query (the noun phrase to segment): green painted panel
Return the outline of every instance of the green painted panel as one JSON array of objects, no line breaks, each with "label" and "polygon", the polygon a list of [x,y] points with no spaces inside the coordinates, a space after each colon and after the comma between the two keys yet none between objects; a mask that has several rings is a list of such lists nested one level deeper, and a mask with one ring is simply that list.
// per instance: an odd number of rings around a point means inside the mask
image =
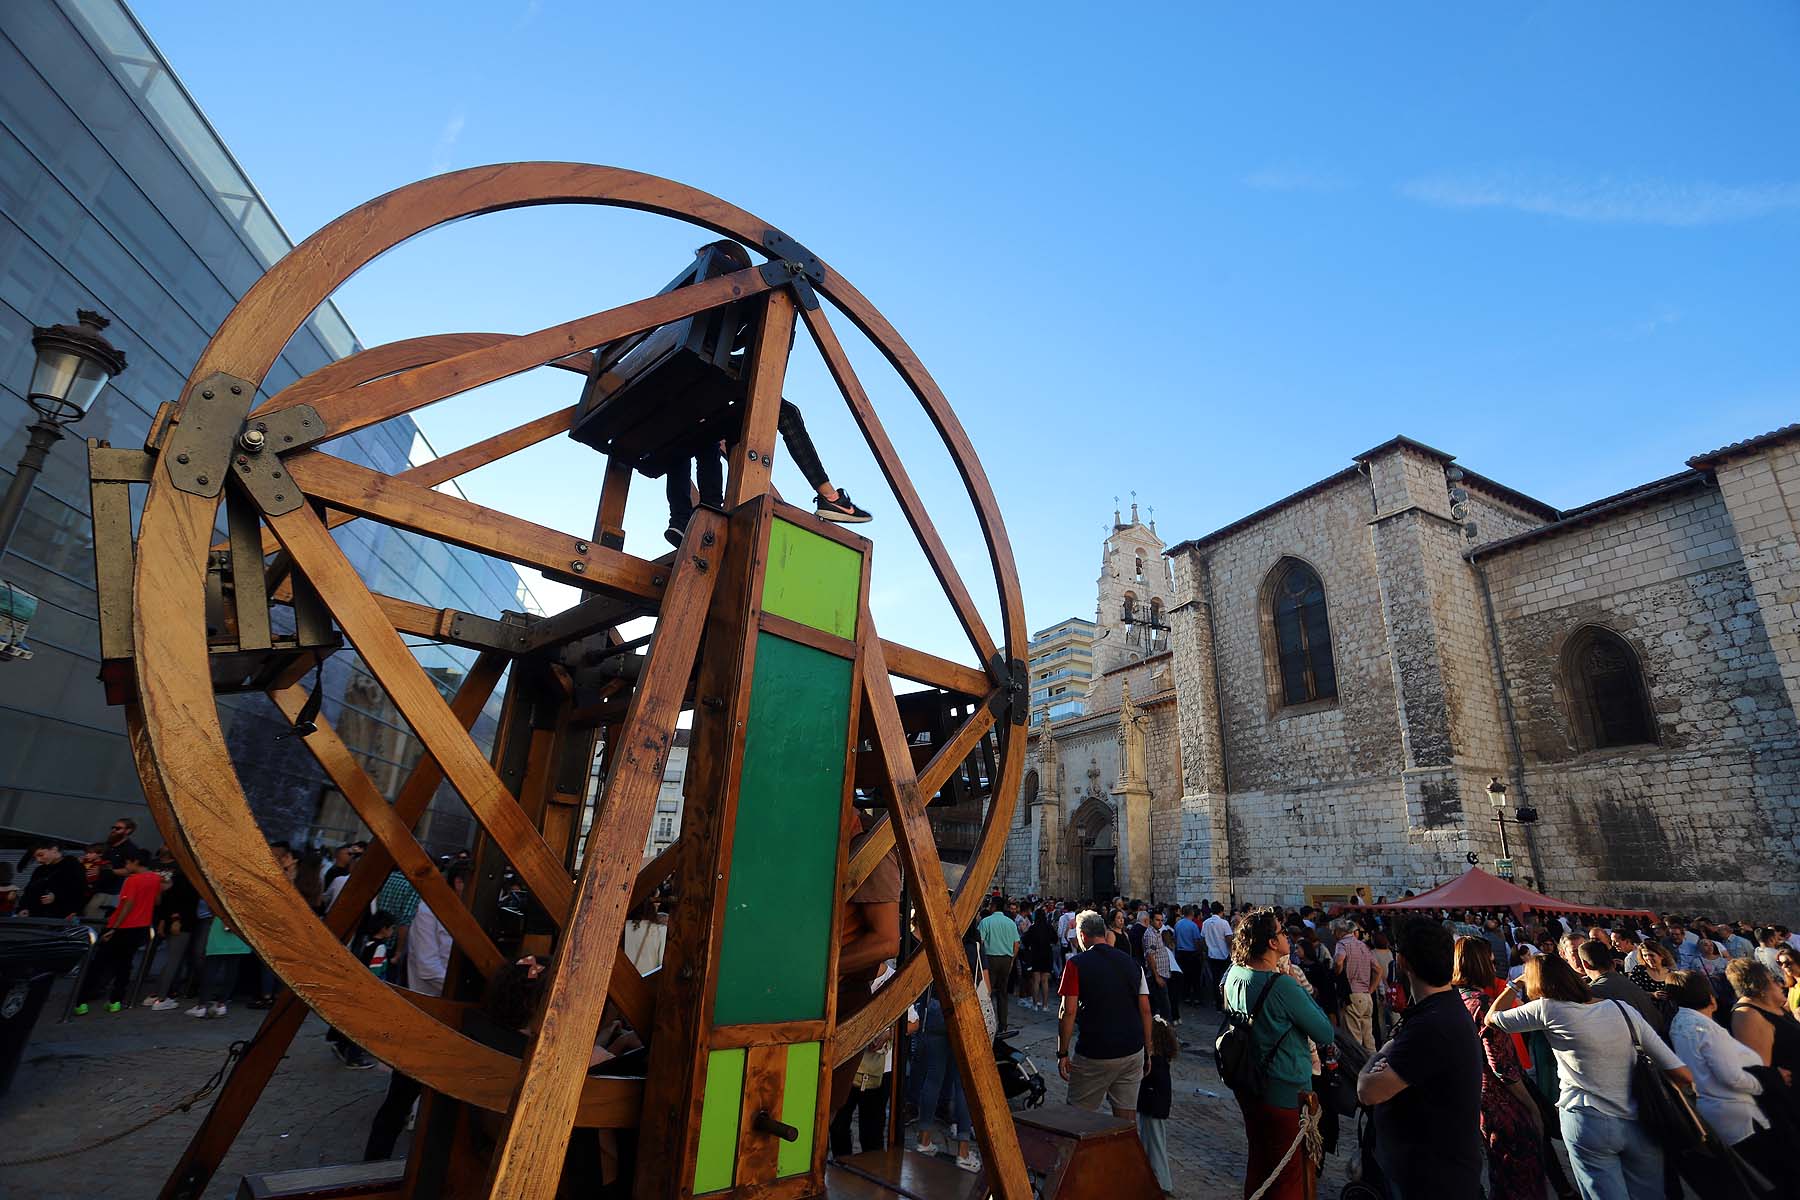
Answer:
[{"label": "green painted panel", "polygon": [[862,555],[828,538],[785,521],[775,520],[772,524],[763,598],[763,610],[810,626],[845,639],[855,640],[861,597]]},{"label": "green painted panel", "polygon": [[799,1130],[799,1138],[793,1142],[781,1142],[778,1152],[777,1178],[806,1173],[811,1165],[815,1117],[820,1083],[821,1042],[789,1044],[780,1119]]},{"label": "green painted panel", "polygon": [[693,1193],[698,1194],[727,1189],[734,1183],[746,1055],[744,1048],[710,1051],[705,1082],[701,1126],[696,1160]]},{"label": "green painted panel", "polygon": [[824,1018],[831,923],[836,903],[836,874],[853,663],[849,660],[764,632],[757,639],[714,1009],[715,1026]]}]

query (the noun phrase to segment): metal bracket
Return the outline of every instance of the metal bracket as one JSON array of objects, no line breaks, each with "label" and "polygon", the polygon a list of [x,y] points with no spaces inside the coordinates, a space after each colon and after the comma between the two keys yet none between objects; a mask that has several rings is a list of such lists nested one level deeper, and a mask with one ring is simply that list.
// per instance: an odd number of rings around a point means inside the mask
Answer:
[{"label": "metal bracket", "polygon": [[999,689],[990,703],[990,708],[997,719],[1009,715],[1012,724],[1022,726],[1027,723],[1029,712],[1029,672],[1025,662],[1017,658],[1007,660],[997,652],[989,664],[988,673]]},{"label": "metal bracket", "polygon": [[818,309],[819,302],[813,288],[824,284],[825,274],[823,264],[803,246],[779,231],[770,228],[763,234],[762,249],[772,257],[759,268],[764,281],[773,287],[791,286],[801,306],[808,310]]},{"label": "metal bracket", "polygon": [[449,617],[448,636],[454,643],[467,646],[480,646],[509,653],[519,653],[529,644],[531,627],[540,619],[525,614],[506,611],[499,620],[460,610],[447,610]]},{"label": "metal bracket", "polygon": [[188,395],[166,439],[162,456],[175,488],[205,498],[215,498],[220,494],[235,446],[235,440],[257,392],[255,382],[217,372],[203,379]]},{"label": "metal bracket", "polygon": [[327,435],[324,423],[312,406],[297,405],[242,425],[229,459],[232,472],[265,515],[276,516],[296,510],[306,502],[302,491],[283,468],[281,454],[305,447]]}]

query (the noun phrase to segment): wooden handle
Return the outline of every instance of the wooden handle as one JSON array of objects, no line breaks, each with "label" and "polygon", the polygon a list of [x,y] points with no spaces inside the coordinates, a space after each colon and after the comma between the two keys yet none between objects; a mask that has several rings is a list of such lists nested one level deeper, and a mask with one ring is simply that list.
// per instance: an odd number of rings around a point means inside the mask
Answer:
[{"label": "wooden handle", "polygon": [[799,1135],[798,1129],[791,1125],[786,1124],[772,1117],[767,1110],[759,1110],[753,1120],[753,1128],[759,1132],[772,1135],[786,1142],[796,1142]]}]

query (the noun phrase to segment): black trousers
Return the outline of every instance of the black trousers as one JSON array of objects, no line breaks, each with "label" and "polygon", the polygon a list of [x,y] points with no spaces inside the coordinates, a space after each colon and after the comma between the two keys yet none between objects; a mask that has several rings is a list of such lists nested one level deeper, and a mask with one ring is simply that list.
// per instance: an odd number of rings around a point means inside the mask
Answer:
[{"label": "black trousers", "polygon": [[110,930],[97,947],[82,980],[80,1002],[88,1002],[110,986],[109,1000],[122,1004],[130,987],[132,963],[138,950],[145,944],[149,933],[148,926]]},{"label": "black trousers", "polygon": [[399,1136],[404,1130],[406,1121],[422,1090],[421,1084],[396,1070],[391,1074],[388,1092],[373,1118],[363,1161],[377,1161],[391,1159]]},{"label": "black trousers", "polygon": [[[784,399],[779,406],[778,431],[797,468],[815,490],[827,482],[829,477],[820,460],[798,407]],[[695,474],[692,481],[702,504],[721,507],[724,495],[723,460],[709,445],[694,455]],[[670,509],[670,525],[684,529],[693,509],[687,474],[671,471],[666,478],[666,494]]]},{"label": "black trousers", "polygon": [[1181,985],[1185,1002],[1192,1004],[1199,1004],[1205,988],[1205,959],[1203,953],[1197,950],[1188,951],[1176,950],[1175,955],[1181,969]]},{"label": "black trousers", "polygon": [[1217,1011],[1224,1012],[1223,985],[1226,974],[1230,966],[1230,959],[1209,957],[1207,961],[1208,975],[1208,985],[1211,999]]},{"label": "black trousers", "polygon": [[863,1151],[885,1149],[887,1127],[887,1104],[893,1077],[890,1071],[874,1090],[852,1089],[850,1099],[842,1105],[832,1119],[829,1129],[831,1153],[837,1157],[845,1157],[853,1153],[852,1120],[856,1123]]}]

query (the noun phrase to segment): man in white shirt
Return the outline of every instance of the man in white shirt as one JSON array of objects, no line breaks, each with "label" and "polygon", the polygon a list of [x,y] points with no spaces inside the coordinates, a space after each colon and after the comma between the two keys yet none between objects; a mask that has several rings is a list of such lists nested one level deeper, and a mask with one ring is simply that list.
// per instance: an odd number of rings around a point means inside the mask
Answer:
[{"label": "man in white shirt", "polygon": [[[411,989],[430,996],[442,996],[448,962],[454,946],[451,935],[426,902],[422,899],[413,921],[409,942],[409,985]],[[460,900],[472,871],[470,864],[459,862],[447,869],[445,878]]]},{"label": "man in white shirt", "polygon": [[1225,975],[1230,965],[1232,925],[1223,915],[1223,904],[1215,900],[1211,905],[1211,914],[1201,926],[1201,933],[1207,958],[1207,988],[1216,1009],[1223,1013],[1224,1007],[1222,989]]}]

